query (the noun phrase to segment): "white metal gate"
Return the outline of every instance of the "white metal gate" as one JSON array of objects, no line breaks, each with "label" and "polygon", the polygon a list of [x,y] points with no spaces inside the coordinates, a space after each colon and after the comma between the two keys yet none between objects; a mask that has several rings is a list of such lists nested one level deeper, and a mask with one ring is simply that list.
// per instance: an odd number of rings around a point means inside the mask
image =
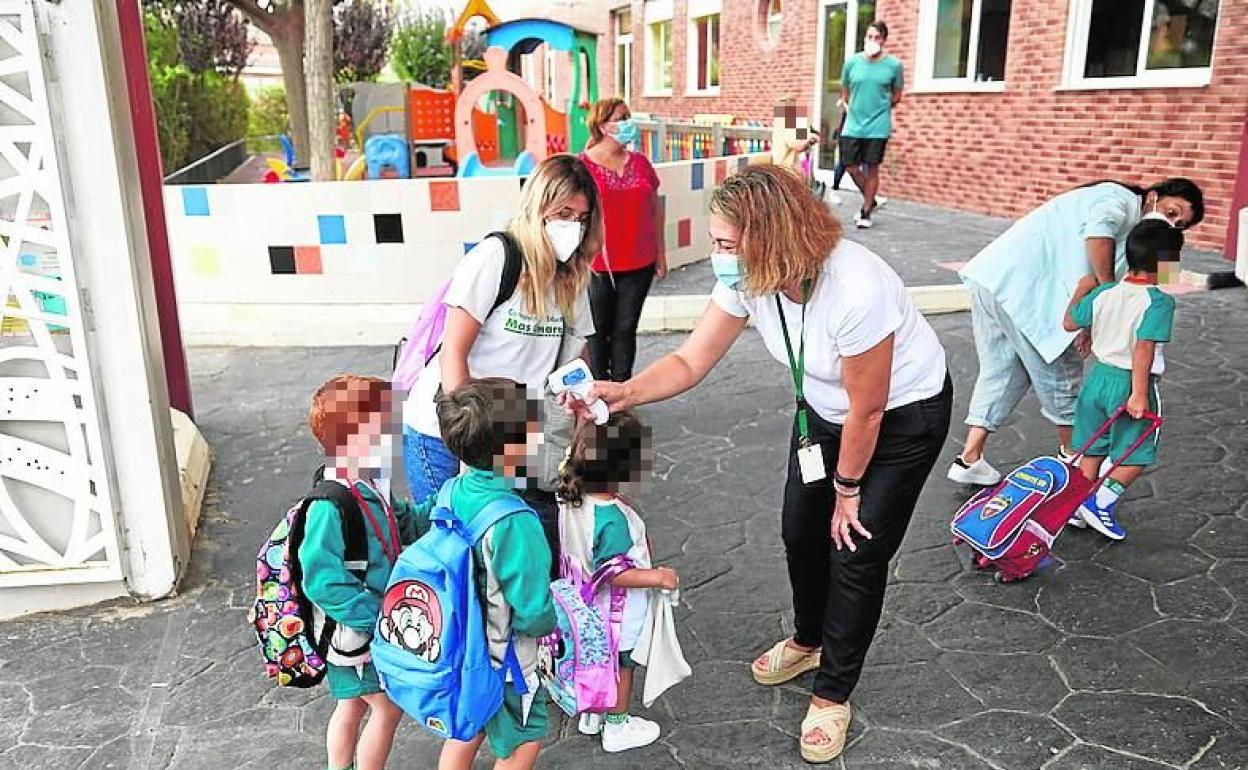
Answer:
[{"label": "white metal gate", "polygon": [[0,331],[0,587],[115,581],[122,577],[116,527],[78,289],[71,250],[39,36],[29,1],[0,0],[0,279],[3,283],[3,322]]}]

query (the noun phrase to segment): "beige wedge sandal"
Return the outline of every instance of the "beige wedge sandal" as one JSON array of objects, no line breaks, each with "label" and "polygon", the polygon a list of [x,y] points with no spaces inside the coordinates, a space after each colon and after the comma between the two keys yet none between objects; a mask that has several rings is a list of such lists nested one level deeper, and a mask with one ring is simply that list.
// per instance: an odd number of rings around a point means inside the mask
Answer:
[{"label": "beige wedge sandal", "polygon": [[[809,763],[827,763],[839,756],[843,751],[852,716],[850,705],[845,703],[819,707],[812,704],[801,724],[800,752],[803,759]],[[816,730],[820,730],[827,739],[828,743],[816,744],[808,743],[807,739]]]},{"label": "beige wedge sandal", "polygon": [[785,683],[806,672],[819,668],[822,653],[818,650],[806,652],[788,647],[788,639],[778,643],[765,653],[757,658],[751,666],[751,672],[756,682],[769,686]]}]

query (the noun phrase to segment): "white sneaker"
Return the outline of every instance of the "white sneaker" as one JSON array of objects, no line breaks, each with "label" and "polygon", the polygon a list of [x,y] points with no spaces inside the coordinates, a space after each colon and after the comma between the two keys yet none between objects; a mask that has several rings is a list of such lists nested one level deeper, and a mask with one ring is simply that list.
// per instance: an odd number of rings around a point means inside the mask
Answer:
[{"label": "white sneaker", "polygon": [[625,722],[616,724],[608,722],[604,725],[602,733],[602,743],[604,751],[611,753],[616,753],[636,748],[647,746],[655,742],[660,737],[661,729],[657,723],[635,716],[630,715]]},{"label": "white sneaker", "polygon": [[855,226],[860,229],[870,229],[873,225],[872,220],[868,217],[864,217],[861,214],[855,218]]},{"label": "white sneaker", "polygon": [[597,735],[603,732],[604,719],[601,713],[586,712],[580,715],[578,726],[578,730],[581,734],[588,735]]},{"label": "white sneaker", "polygon": [[888,200],[889,199],[884,196],[876,194],[875,199],[875,208],[880,208],[887,204]]},{"label": "white sneaker", "polygon": [[951,465],[947,474],[948,479],[957,483],[984,486],[992,486],[1001,481],[1002,475],[982,457],[974,463],[967,465],[959,456]]}]

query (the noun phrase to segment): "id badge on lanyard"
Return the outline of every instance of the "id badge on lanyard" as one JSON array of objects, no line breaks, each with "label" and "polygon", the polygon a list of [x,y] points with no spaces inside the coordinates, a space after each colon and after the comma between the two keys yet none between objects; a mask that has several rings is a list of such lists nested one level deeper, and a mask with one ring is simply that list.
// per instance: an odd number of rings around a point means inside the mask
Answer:
[{"label": "id badge on lanyard", "polygon": [[805,350],[805,323],[806,307],[810,298],[811,281],[803,281],[802,323],[798,353],[795,357],[783,306],[779,294],[775,299],[784,336],[795,393],[797,411],[796,416],[799,438],[799,446],[797,454],[801,479],[804,484],[810,484],[826,479],[827,475],[822,446],[811,441],[809,425],[809,405],[804,396]]}]

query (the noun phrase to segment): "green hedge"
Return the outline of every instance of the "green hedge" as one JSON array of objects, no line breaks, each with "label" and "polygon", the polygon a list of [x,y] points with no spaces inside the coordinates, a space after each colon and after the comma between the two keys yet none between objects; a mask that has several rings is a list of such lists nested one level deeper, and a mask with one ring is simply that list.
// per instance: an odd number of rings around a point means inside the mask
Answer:
[{"label": "green hedge", "polygon": [[169,174],[247,135],[249,103],[247,93],[239,81],[212,71],[196,74],[177,61],[177,30],[150,12],[144,17],[152,96],[155,109],[162,162],[165,174]]}]

